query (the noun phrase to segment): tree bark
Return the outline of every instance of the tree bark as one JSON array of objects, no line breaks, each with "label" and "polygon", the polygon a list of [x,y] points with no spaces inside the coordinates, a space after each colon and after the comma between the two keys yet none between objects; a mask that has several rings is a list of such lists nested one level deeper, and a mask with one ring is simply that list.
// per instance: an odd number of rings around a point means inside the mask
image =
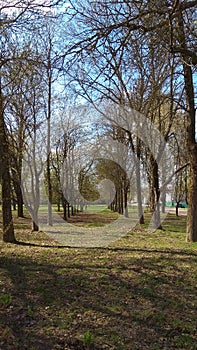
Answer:
[{"label": "tree bark", "polygon": [[51,226],[52,226],[53,222],[52,217],[52,189],[51,178],[50,161],[51,147],[50,143],[51,131],[51,95],[52,79],[51,75],[50,56],[50,52],[49,52],[48,71],[48,105],[47,124],[47,170],[47,177],[48,197],[48,225]]},{"label": "tree bark", "polygon": [[39,231],[39,227],[37,223],[35,222],[38,220],[33,221],[35,220],[32,220],[32,231],[38,232]]},{"label": "tree bark", "polygon": [[[3,241],[6,242],[12,243],[16,243],[16,241],[14,233],[14,228],[12,214],[11,207],[11,203],[10,182],[10,176],[8,164],[4,164],[9,162],[6,160],[7,156],[5,156],[3,161],[2,180],[2,203],[3,223]],[[1,140],[0,143],[1,145]]]},{"label": "tree bark", "polygon": [[165,213],[166,209],[166,192],[164,189],[164,193],[163,191],[161,198],[162,206],[162,210],[161,208],[163,215]]},{"label": "tree bark", "polygon": [[162,229],[160,217],[160,202],[159,204],[160,198],[159,179],[158,165],[152,154],[151,153],[150,158],[151,176],[150,174],[151,182],[151,189],[150,187],[151,195],[151,204],[152,208],[151,208],[153,212],[154,226],[157,229]]},{"label": "tree bark", "polygon": [[178,218],[179,214],[179,202],[177,202],[176,205],[176,215]]},{"label": "tree bark", "polygon": [[7,140],[6,133],[6,129],[4,117],[3,104],[3,99],[1,87],[1,81],[0,84],[0,146],[1,164],[1,168],[2,190],[2,203],[3,225],[3,242],[16,243],[14,232],[14,228],[12,215],[11,204],[11,181],[9,165],[9,157]]},{"label": "tree bark", "polygon": [[24,212],[23,207],[24,209],[23,204],[23,198],[21,188],[20,190],[17,194],[17,203],[18,217],[24,218]]},{"label": "tree bark", "polygon": [[189,242],[197,242],[197,145],[193,145],[193,149],[191,146],[190,149],[190,179],[188,195],[188,205],[187,224],[187,233],[186,240]]},{"label": "tree bark", "polygon": [[136,165],[136,185],[137,193],[138,211],[138,216],[139,222],[140,224],[144,224],[144,219],[143,210],[142,201],[141,184],[141,175],[140,166],[141,148],[141,141],[138,137],[137,140],[137,145],[136,152],[137,156]]},{"label": "tree bark", "polygon": [[16,176],[15,172],[12,176],[12,178],[13,184],[17,199],[17,205],[18,217],[24,218],[22,217],[24,217],[23,202],[23,198],[20,182],[18,179],[14,179],[15,175]]},{"label": "tree bark", "polygon": [[57,211],[60,212],[61,210],[61,201],[59,199],[57,202]]},{"label": "tree bark", "polygon": [[64,195],[62,195],[62,200],[63,214],[63,218],[66,222],[68,220],[67,211],[67,202],[64,197]]},{"label": "tree bark", "polygon": [[183,65],[184,77],[185,89],[187,105],[188,115],[188,119],[187,140],[187,144],[189,156],[190,166],[190,181],[188,195],[188,204],[187,227],[187,232],[186,241],[197,242],[197,144],[195,138],[195,115],[196,113],[195,108],[195,104],[194,87],[192,70],[191,65],[190,58],[187,53],[187,41],[185,36],[184,25],[184,20],[180,2],[179,0],[178,3],[179,8],[178,15],[178,24],[179,42],[180,46]]},{"label": "tree bark", "polygon": [[125,184],[124,187],[124,216],[128,218],[129,217],[128,208],[128,188],[129,188],[128,184]]}]

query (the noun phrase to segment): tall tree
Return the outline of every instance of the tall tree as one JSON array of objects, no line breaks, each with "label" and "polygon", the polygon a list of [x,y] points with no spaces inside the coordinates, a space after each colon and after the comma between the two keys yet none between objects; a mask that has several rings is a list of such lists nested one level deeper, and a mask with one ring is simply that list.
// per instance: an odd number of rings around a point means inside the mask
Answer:
[{"label": "tall tree", "polygon": [[[195,128],[196,120],[195,100],[194,89],[193,72],[192,65],[197,65],[197,57],[196,50],[194,45],[197,40],[197,36],[193,35],[192,31],[187,20],[188,16],[192,20],[194,20],[191,15],[184,11],[184,7],[181,1],[177,1],[177,11],[176,20],[178,31],[178,35],[176,43],[172,48],[173,52],[177,52],[181,55],[183,68],[186,98],[188,118],[187,141],[187,146],[189,155],[190,167],[190,181],[188,195],[188,205],[187,228],[187,241],[197,241],[197,219],[196,215],[197,211],[197,153],[196,130]],[[173,28],[172,30],[172,36],[174,33]],[[197,2],[192,2],[195,3],[197,6]],[[189,5],[189,2],[186,3]]]},{"label": "tall tree", "polygon": [[52,199],[53,195],[52,191],[51,172],[51,123],[53,115],[53,102],[55,99],[55,81],[57,87],[58,85],[57,81],[58,77],[58,70],[60,57],[60,53],[58,52],[60,48],[60,36],[59,31],[61,27],[61,15],[57,15],[52,18],[50,16],[46,16],[43,20],[42,27],[38,28],[37,39],[34,34],[34,41],[38,40],[40,47],[42,47],[41,58],[40,65],[43,70],[43,78],[46,85],[45,97],[46,101],[46,106],[45,111],[47,123],[47,149],[46,172],[47,191],[48,197],[48,224],[52,226]]},{"label": "tall tree", "polygon": [[6,15],[1,15],[0,30],[1,39],[0,44],[1,45],[0,50],[1,50],[0,57],[0,144],[1,166],[2,192],[2,201],[3,223],[3,241],[12,243],[16,242],[14,231],[13,221],[11,207],[11,184],[10,169],[9,152],[7,130],[5,118],[5,112],[7,101],[5,91],[4,91],[6,84],[10,82],[7,73],[7,69],[9,69],[9,54],[14,55],[15,57],[15,52],[11,51],[12,43],[10,36],[10,32],[9,28],[5,28]]},{"label": "tall tree", "polygon": [[[8,63],[13,64],[17,57],[16,56],[14,51],[5,49],[5,38],[10,40],[10,34],[13,30],[15,38],[19,33],[22,35],[21,27],[22,28],[30,23],[33,16],[34,22],[36,19],[36,13],[41,16],[61,1],[57,0],[52,1],[32,0],[24,4],[24,1],[20,0],[16,0],[11,3],[5,1],[1,1],[0,8],[0,31],[1,37],[0,48],[1,52],[0,57],[0,68],[1,72]],[[6,135],[6,125],[4,115],[4,110],[5,108],[3,96],[3,89],[1,84],[1,110],[0,114],[1,118],[0,127],[0,135],[1,163],[3,171],[2,172],[2,196],[4,196],[3,201],[3,239],[8,242],[15,242],[11,210],[10,175],[9,169],[10,169],[8,153],[8,141]],[[5,83],[9,85],[9,80]]]},{"label": "tall tree", "polygon": [[[32,54],[30,47],[26,47],[26,50],[22,52],[23,60],[18,60],[10,70],[9,68],[9,76],[11,77],[11,81],[6,90],[7,100],[6,117],[6,121],[9,137],[10,162],[11,168],[11,176],[14,189],[16,195],[18,211],[18,217],[24,217],[23,208],[23,198],[21,186],[22,174],[22,165],[24,152],[26,144],[26,139],[31,118],[30,111],[29,100],[31,88],[31,81],[28,77],[33,74],[33,67],[24,59]],[[17,50],[19,55],[21,48],[21,43],[19,43]],[[22,50],[24,50],[24,46],[22,44]]]},{"label": "tall tree", "polygon": [[[189,201],[187,233],[187,240],[192,241],[197,241],[197,220],[196,216],[197,204],[197,150],[195,138],[195,114],[194,99],[193,66],[197,64],[195,27],[194,16],[196,9],[197,1],[163,0],[158,2],[150,1],[124,1],[113,3],[106,1],[95,3],[88,0],[82,2],[76,1],[72,3],[71,11],[74,21],[74,29],[77,34],[71,42],[67,51],[70,55],[68,68],[75,63],[75,78],[88,98],[95,101],[95,97],[109,98],[117,102],[117,97],[123,96],[129,101],[130,91],[132,91],[132,81],[131,74],[135,57],[133,49],[135,45],[135,38],[144,43],[142,51],[145,57],[151,37],[163,47],[163,56],[180,59],[179,71],[179,79],[183,79],[188,115],[188,143],[187,148],[190,155],[190,166],[191,172],[190,176]],[[181,102],[183,107],[185,102],[184,97]],[[153,59],[157,60],[153,50]],[[154,185],[158,188],[158,180]],[[156,195],[159,199],[159,189]],[[180,74],[181,69],[184,75]]]}]

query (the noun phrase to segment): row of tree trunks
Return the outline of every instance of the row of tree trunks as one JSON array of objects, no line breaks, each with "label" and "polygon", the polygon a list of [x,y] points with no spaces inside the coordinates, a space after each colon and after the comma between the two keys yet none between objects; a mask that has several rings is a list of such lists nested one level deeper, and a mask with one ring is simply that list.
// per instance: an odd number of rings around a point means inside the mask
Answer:
[{"label": "row of tree trunks", "polygon": [[[80,210],[77,206],[73,205],[69,205],[71,204],[63,197],[65,196],[62,196],[62,201],[61,201],[63,209],[63,219],[66,221],[68,221],[70,217],[76,215],[77,212],[83,212],[83,205],[80,206]],[[59,208],[60,210],[60,207]]]},{"label": "row of tree trunks", "polygon": [[116,191],[114,200],[112,201],[108,207],[111,210],[115,212],[117,212],[122,215],[124,214],[125,217],[128,217],[128,187],[126,186],[122,189],[123,188],[118,188]]}]

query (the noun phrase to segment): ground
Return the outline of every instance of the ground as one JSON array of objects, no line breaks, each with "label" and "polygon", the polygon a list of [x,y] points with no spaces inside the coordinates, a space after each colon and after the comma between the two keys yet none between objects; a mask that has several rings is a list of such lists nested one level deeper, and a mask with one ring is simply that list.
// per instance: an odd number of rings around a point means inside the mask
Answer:
[{"label": "ground", "polygon": [[[44,232],[32,233],[29,218],[23,219],[15,219],[16,237],[21,244],[16,245],[0,242],[0,350],[45,350],[112,349],[116,350],[167,349],[179,349],[192,350],[196,349],[196,278],[197,244],[185,242],[185,216],[176,218],[174,214],[169,214],[163,224],[163,229],[150,234],[146,229],[146,225],[141,227],[138,225],[124,237],[105,248],[72,248],[64,247],[52,240]],[[89,225],[93,217],[82,214],[74,219],[79,224]],[[95,217],[93,221],[106,223],[107,218]]]}]

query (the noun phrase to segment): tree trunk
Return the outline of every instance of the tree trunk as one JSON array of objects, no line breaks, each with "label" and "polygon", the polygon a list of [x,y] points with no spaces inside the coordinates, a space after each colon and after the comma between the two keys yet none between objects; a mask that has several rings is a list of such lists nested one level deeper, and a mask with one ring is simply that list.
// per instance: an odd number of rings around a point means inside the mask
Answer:
[{"label": "tree trunk", "polygon": [[136,163],[136,183],[137,195],[138,211],[138,216],[139,222],[140,224],[144,224],[144,219],[142,203],[141,188],[141,184],[140,167],[138,160]]},{"label": "tree trunk", "polygon": [[51,56],[51,51],[52,47],[51,40],[49,37],[50,48],[49,46],[48,57],[47,75],[48,77],[48,98],[47,109],[48,107],[47,114],[47,172],[46,170],[47,175],[47,179],[48,197],[48,225],[51,226],[53,225],[52,212],[52,196],[53,198],[52,191],[51,175],[50,164],[51,144],[51,139],[50,141],[51,135],[51,108],[52,88],[52,77]]},{"label": "tree trunk", "polygon": [[18,217],[22,217],[22,218],[24,217],[23,204],[23,197],[21,187],[19,182],[17,178],[15,181],[14,176],[16,176],[15,172],[12,176],[13,178],[12,182],[13,181],[14,188],[16,195],[17,199],[17,203]]},{"label": "tree trunk", "polygon": [[24,218],[23,202],[23,200],[22,191],[19,191],[21,192],[17,194],[17,198],[18,212],[18,217]]},{"label": "tree trunk", "polygon": [[187,235],[186,237],[187,241],[197,242],[197,178],[197,144],[195,138],[195,113],[196,115],[195,107],[195,103],[194,88],[193,77],[190,58],[189,58],[187,53],[188,51],[187,42],[184,29],[185,25],[180,1],[178,1],[178,5],[179,9],[178,14],[178,21],[179,43],[181,50],[182,61],[184,74],[184,78],[186,98],[187,101],[188,117],[187,142],[190,165],[190,181],[188,195],[188,204],[187,227]]},{"label": "tree trunk", "polygon": [[123,190],[121,187],[120,193],[120,197],[121,195],[120,200],[120,206],[121,208],[120,209],[122,216],[124,212],[124,199]]},{"label": "tree trunk", "polygon": [[125,185],[124,188],[124,216],[128,218],[129,217],[128,210],[128,185]]},{"label": "tree trunk", "polygon": [[60,200],[58,200],[57,205],[57,211],[60,212],[61,210],[61,204]]},{"label": "tree trunk", "polygon": [[157,229],[162,229],[160,217],[160,202],[159,204],[160,198],[159,179],[159,174],[157,161],[154,158],[152,154],[151,154],[150,158],[151,176],[150,174],[151,180],[151,189],[152,199],[151,197],[152,202],[151,205],[152,205],[154,224],[154,228]]},{"label": "tree trunk", "polygon": [[32,231],[34,231],[38,232],[39,231],[39,227],[35,221],[32,221]]},{"label": "tree trunk", "polygon": [[155,195],[153,183],[152,178],[149,183],[149,208],[151,213],[153,213],[155,209]]},{"label": "tree trunk", "polygon": [[176,207],[176,215],[178,218],[179,214],[179,202],[177,200]]},{"label": "tree trunk", "polygon": [[70,205],[67,201],[67,213],[69,219],[70,217]]},{"label": "tree trunk", "polygon": [[48,215],[47,222],[48,220],[48,225],[51,226],[53,225],[52,218],[52,187],[51,182],[50,165],[50,156],[48,153],[47,160],[47,179],[48,195]]},{"label": "tree trunk", "polygon": [[192,150],[191,148],[190,151],[190,179],[188,195],[188,205],[187,224],[187,236],[186,238],[188,242],[197,242],[197,145],[195,145]]},{"label": "tree trunk", "polygon": [[137,194],[138,210],[138,216],[139,222],[140,224],[144,224],[144,219],[142,203],[141,186],[140,170],[139,168],[140,166],[138,161],[136,167],[136,182]]},{"label": "tree trunk", "polygon": [[140,224],[144,224],[144,219],[142,201],[141,184],[141,174],[140,167],[141,149],[141,141],[138,137],[137,140],[137,146],[136,150],[137,158],[135,168],[136,166],[136,184],[137,194],[138,212],[138,216],[139,222]]},{"label": "tree trunk", "polygon": [[16,243],[16,238],[15,240],[13,221],[11,207],[11,203],[10,182],[10,176],[8,164],[4,164],[9,162],[6,160],[7,156],[3,157],[2,161],[3,165],[2,174],[2,203],[3,223],[3,241],[6,242],[12,243]]},{"label": "tree trunk", "polygon": [[117,200],[117,211],[120,215],[121,213],[121,188],[118,188],[117,193],[117,197],[118,195]]},{"label": "tree trunk", "polygon": [[156,204],[155,212],[154,210],[153,217],[153,227],[156,229],[162,229],[161,223],[160,212],[160,204],[158,201]]},{"label": "tree trunk", "polygon": [[63,214],[63,218],[66,222],[68,218],[67,215],[67,202],[64,197],[65,196],[62,196],[62,200]]},{"label": "tree trunk", "polygon": [[162,213],[164,214],[166,210],[166,191],[164,188],[164,192],[163,190],[161,198],[162,206]]},{"label": "tree trunk", "polygon": [[47,177],[47,181],[48,197],[48,217],[47,219],[49,227],[50,225],[51,227],[53,223],[52,220],[52,188],[51,179],[50,160],[50,153],[51,155],[50,146],[50,133],[51,135],[50,129],[51,125],[50,127],[51,108],[51,85],[49,89],[48,105],[48,109],[47,126],[48,127],[47,134],[47,166],[46,164],[47,169],[46,173]]},{"label": "tree trunk", "polygon": [[1,80],[0,83],[0,157],[1,167],[2,189],[2,203],[3,225],[3,242],[16,243],[14,232],[14,228],[11,207],[11,180],[9,166],[9,157],[7,140],[6,133],[6,128],[4,119],[4,115],[1,85]]},{"label": "tree trunk", "polygon": [[12,193],[12,203],[13,211],[16,211],[17,205],[17,201],[15,197],[15,195],[14,197]]},{"label": "tree trunk", "polygon": [[39,231],[38,218],[38,209],[36,208],[31,209],[29,210],[31,215],[32,221],[32,231],[36,231],[37,232]]}]

